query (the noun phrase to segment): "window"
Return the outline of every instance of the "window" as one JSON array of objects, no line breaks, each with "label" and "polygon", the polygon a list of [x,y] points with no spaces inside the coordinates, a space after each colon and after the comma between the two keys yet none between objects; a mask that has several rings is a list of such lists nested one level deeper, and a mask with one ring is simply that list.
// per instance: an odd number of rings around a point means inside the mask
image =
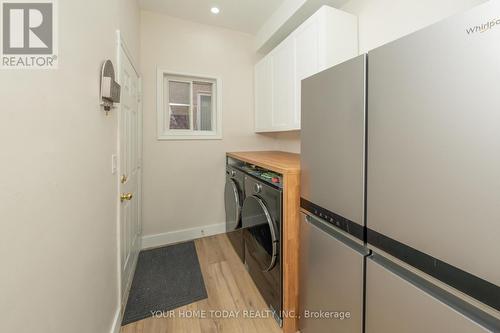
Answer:
[{"label": "window", "polygon": [[158,122],[158,140],[164,140],[216,139],[221,139],[221,119],[220,80],[215,78],[179,74],[175,74],[159,69],[158,72],[157,92],[158,96],[157,104]]}]

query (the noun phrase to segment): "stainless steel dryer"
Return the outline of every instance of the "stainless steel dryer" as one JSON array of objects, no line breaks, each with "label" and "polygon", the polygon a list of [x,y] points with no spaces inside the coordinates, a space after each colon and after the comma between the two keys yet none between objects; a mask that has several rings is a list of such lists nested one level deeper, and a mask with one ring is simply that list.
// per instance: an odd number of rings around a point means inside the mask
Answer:
[{"label": "stainless steel dryer", "polygon": [[246,198],[243,204],[242,213],[242,219],[243,237],[245,245],[245,264],[249,273],[280,326],[282,322],[282,252],[281,242],[282,228],[282,189],[266,183],[251,176],[247,175],[245,181],[245,188]]},{"label": "stainless steel dryer", "polygon": [[245,197],[244,194],[244,186],[245,174],[239,170],[227,164],[226,171],[225,198],[226,228],[227,235],[233,246],[236,252],[242,261],[244,260],[244,245],[241,224],[241,213],[243,201]]}]

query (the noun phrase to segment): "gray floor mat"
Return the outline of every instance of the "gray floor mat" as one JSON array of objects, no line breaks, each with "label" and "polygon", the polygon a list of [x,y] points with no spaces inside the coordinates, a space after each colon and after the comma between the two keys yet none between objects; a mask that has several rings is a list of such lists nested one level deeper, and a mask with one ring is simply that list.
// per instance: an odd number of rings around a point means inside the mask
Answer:
[{"label": "gray floor mat", "polygon": [[167,311],[207,298],[207,294],[194,243],[194,241],[149,250],[141,251],[139,255],[136,271],[133,280],[126,308],[122,322],[122,326],[152,316],[151,311]]}]

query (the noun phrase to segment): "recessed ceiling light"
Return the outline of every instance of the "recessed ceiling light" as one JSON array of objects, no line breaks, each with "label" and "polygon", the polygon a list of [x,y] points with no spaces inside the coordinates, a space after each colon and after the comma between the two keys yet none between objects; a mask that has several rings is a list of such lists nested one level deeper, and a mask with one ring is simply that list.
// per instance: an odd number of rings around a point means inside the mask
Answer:
[{"label": "recessed ceiling light", "polygon": [[211,10],[212,13],[215,14],[219,14],[220,10],[218,7],[212,7]]}]

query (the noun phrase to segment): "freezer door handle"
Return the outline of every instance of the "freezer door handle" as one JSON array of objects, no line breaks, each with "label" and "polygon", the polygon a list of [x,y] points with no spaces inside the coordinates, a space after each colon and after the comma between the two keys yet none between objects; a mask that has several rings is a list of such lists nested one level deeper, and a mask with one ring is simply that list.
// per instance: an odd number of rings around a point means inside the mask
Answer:
[{"label": "freezer door handle", "polygon": [[388,259],[383,256],[373,252],[368,258],[370,260],[376,263],[392,273],[398,276],[412,285],[428,294],[452,308],[456,311],[469,318],[473,321],[493,332],[497,332],[500,331],[500,321],[489,314],[475,307],[469,303],[463,300],[443,289],[433,284],[425,279]]},{"label": "freezer door handle", "polygon": [[364,246],[358,243],[345,235],[334,226],[327,222],[321,219],[305,213],[301,213],[305,216],[305,222],[310,224],[315,227],[321,230],[358,253],[364,256],[370,255],[370,250]]}]

